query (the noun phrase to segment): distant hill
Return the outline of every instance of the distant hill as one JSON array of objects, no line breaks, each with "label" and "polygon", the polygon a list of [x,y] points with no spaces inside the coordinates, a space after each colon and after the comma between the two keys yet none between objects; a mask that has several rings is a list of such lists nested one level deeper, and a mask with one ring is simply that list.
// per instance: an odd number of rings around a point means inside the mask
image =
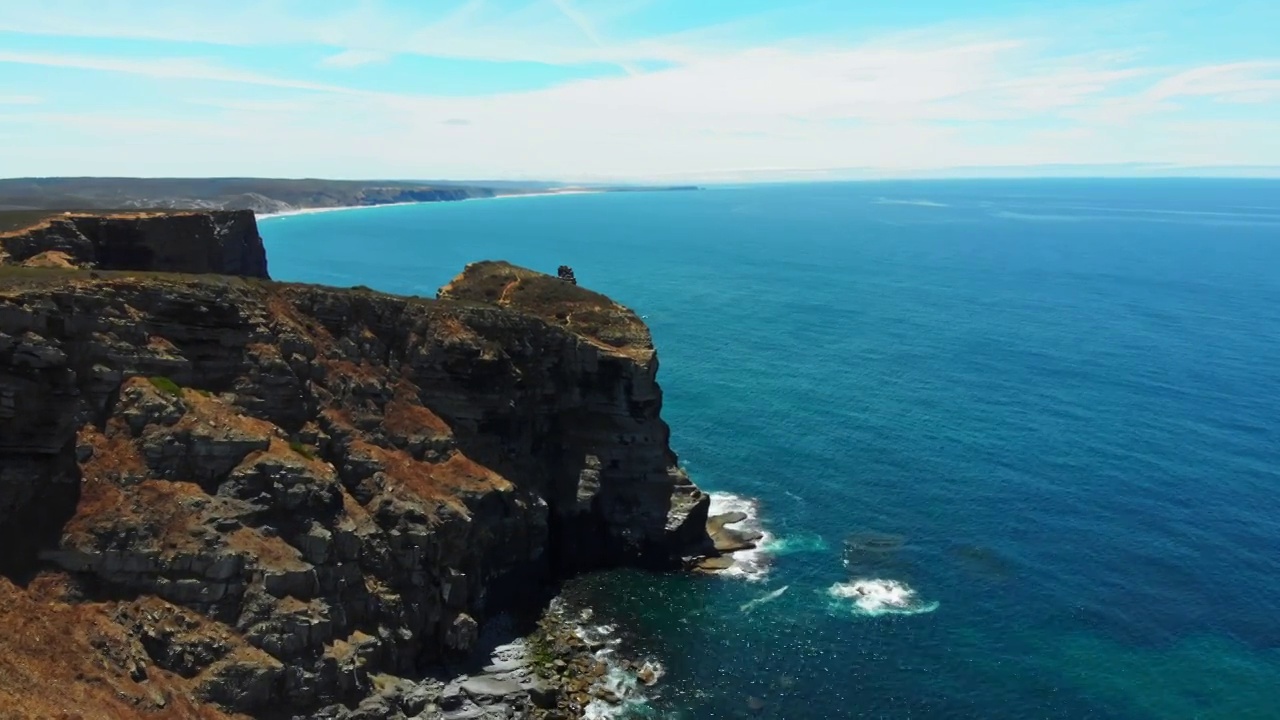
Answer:
[{"label": "distant hill", "polygon": [[0,210],[73,209],[246,209],[261,213],[280,212],[297,209],[465,199],[517,192],[539,191],[540,187],[498,189],[490,187],[454,184],[450,185],[395,181],[355,181],[303,179],[216,178],[200,179],[178,178],[59,178],[0,179]]},{"label": "distant hill", "polygon": [[[376,205],[406,202],[444,201],[569,190],[563,183],[528,181],[497,181],[478,183],[459,183],[443,181],[411,181],[239,178],[157,178],[51,177],[0,179],[0,211],[173,209],[234,210],[251,210],[257,213],[274,213],[300,209]],[[598,191],[678,190],[697,189],[690,187],[608,186],[575,186]]]}]

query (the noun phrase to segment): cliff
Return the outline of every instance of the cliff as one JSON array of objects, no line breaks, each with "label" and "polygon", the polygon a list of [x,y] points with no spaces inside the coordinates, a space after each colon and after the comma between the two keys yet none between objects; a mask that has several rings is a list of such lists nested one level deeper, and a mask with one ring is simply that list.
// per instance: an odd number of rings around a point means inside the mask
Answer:
[{"label": "cliff", "polygon": [[188,273],[211,273],[268,278],[266,256],[253,213],[248,210],[194,213],[121,213],[106,215],[67,213],[46,219],[32,227],[0,235],[0,263],[23,264],[40,267],[81,267],[111,270],[143,270]]},{"label": "cliff", "polygon": [[[0,268],[0,575],[0,719],[79,711],[86,717],[221,717],[223,712],[308,714],[333,703],[353,705],[377,692],[387,676],[419,677],[425,669],[472,655],[485,620],[535,604],[552,581],[582,570],[626,564],[668,569],[707,549],[707,499],[677,467],[662,418],[657,358],[647,329],[634,313],[595,292],[501,262],[471,265],[433,300],[225,277]],[[107,262],[85,229],[104,227],[76,219],[74,228],[90,242],[98,268]],[[180,221],[200,230],[217,219]]]}]

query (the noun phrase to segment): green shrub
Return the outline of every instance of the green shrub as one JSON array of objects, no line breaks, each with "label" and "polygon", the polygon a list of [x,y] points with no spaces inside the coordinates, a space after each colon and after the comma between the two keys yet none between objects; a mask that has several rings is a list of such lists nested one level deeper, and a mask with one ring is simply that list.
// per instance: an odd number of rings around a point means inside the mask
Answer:
[{"label": "green shrub", "polygon": [[182,388],[170,378],[163,376],[153,376],[149,378],[150,383],[159,391],[174,397],[181,397],[183,393]]},{"label": "green shrub", "polygon": [[303,457],[309,460],[313,460],[315,457],[310,448],[297,439],[292,439],[289,444],[292,450]]}]

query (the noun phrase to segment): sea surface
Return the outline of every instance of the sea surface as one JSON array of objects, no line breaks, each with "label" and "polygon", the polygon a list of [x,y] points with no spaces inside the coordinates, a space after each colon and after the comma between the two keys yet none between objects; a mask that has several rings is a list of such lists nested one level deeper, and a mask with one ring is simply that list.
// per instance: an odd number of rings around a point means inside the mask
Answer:
[{"label": "sea surface", "polygon": [[612,625],[629,652],[661,663],[666,673],[647,701],[622,711],[639,718],[1084,718],[1244,720],[1280,717],[1280,181],[1075,179],[815,184],[465,201],[273,218],[261,222],[274,278],[431,295],[471,260],[502,259],[550,272],[568,263],[582,283],[633,307],[647,319],[659,348],[672,444],[695,481],[716,495],[717,508],[745,507],[771,539],[724,577],[655,576],[623,571],[578,579],[566,590],[566,601],[594,609],[593,623]]}]

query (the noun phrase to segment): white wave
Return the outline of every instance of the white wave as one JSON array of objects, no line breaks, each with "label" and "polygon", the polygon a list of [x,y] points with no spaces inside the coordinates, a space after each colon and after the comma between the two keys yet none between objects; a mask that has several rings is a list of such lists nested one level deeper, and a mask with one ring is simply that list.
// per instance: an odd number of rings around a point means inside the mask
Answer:
[{"label": "white wave", "polygon": [[774,539],[773,535],[763,528],[759,516],[759,502],[752,498],[743,497],[730,493],[718,493],[712,492],[710,496],[709,517],[732,512],[739,512],[747,516],[742,522],[730,524],[731,528],[762,533],[755,548],[732,553],[733,565],[719,573],[726,576],[737,577],[754,582],[763,581],[768,574],[773,555],[765,549]]},{"label": "white wave", "polygon": [[[268,213],[255,213],[258,220],[341,211],[364,210],[397,206],[426,204],[439,201],[409,201],[401,202],[348,206],[339,206],[295,209]],[[474,197],[462,199],[467,201],[476,200],[489,200],[540,197],[563,195],[599,194],[605,192],[601,190],[579,189],[566,189],[535,192],[495,195],[486,197]]]},{"label": "white wave", "polygon": [[899,581],[875,578],[854,579],[848,583],[835,583],[828,589],[828,596],[841,601],[852,600],[852,610],[854,614],[870,617],[893,614],[902,615],[914,615],[932,612],[939,607],[939,602],[922,600],[914,589]]},{"label": "white wave", "polygon": [[427,201],[412,201],[408,202],[402,202],[352,206],[338,206],[294,209],[286,211],[267,213],[256,213],[256,220],[260,221],[265,219],[343,211],[365,210],[398,206],[423,204]]},{"label": "white wave", "polygon": [[[600,698],[592,699],[583,710],[583,720],[604,720],[626,716],[639,707],[647,704],[648,699],[642,692],[643,685],[636,674],[619,666],[611,665],[608,671],[593,687],[600,687],[608,691],[619,702],[613,702]],[[660,670],[655,670],[655,678],[660,674]],[[649,667],[657,663],[648,663],[644,666]]]},{"label": "white wave", "polygon": [[925,199],[897,199],[881,197],[872,201],[873,204],[886,205],[903,205],[940,208],[951,207],[947,204]]},{"label": "white wave", "polygon": [[784,586],[776,590],[770,592],[761,597],[753,599],[741,605],[739,610],[745,613],[749,612],[758,606],[772,601],[776,599],[786,592],[789,586]]},{"label": "white wave", "polygon": [[[580,611],[572,632],[596,651],[592,653],[596,660],[605,664],[608,669],[604,676],[593,682],[590,693],[603,689],[609,699],[594,697],[583,709],[583,718],[590,720],[604,720],[630,716],[639,708],[647,704],[649,699],[646,691],[665,674],[665,669],[657,660],[648,659],[641,663],[624,664],[619,656],[618,648],[623,642],[616,636],[617,626],[609,624],[589,624],[595,614],[589,607]],[[558,598],[552,603],[553,609],[560,607]]]}]

